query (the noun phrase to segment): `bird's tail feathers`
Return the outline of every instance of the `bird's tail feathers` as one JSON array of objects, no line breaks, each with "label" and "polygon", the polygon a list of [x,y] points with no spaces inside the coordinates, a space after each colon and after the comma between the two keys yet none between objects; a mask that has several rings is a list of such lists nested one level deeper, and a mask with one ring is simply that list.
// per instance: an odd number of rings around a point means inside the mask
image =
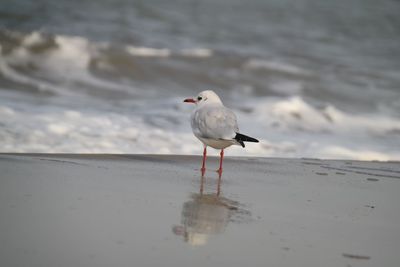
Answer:
[{"label": "bird's tail feathers", "polygon": [[236,133],[236,136],[234,138],[242,147],[246,147],[245,146],[244,142],[258,142],[256,143],[260,142],[256,139],[239,133]]}]

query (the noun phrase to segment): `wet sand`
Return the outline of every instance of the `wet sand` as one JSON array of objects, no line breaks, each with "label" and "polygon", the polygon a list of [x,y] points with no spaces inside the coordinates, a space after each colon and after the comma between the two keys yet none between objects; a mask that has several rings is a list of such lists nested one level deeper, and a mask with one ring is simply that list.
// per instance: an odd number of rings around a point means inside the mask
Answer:
[{"label": "wet sand", "polygon": [[226,158],[222,180],[217,178],[217,158],[209,158],[208,169],[203,180],[200,175],[200,158],[193,156],[133,155],[61,155],[39,154],[0,154],[0,266],[235,266],[400,266],[400,162],[386,162],[328,161],[310,159]]}]

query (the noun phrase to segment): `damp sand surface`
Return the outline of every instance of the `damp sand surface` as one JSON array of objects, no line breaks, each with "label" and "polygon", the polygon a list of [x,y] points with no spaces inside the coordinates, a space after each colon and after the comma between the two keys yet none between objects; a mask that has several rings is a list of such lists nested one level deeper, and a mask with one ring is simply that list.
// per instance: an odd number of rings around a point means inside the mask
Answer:
[{"label": "damp sand surface", "polygon": [[331,161],[312,159],[245,158],[227,157],[221,180],[213,170],[217,168],[217,158],[209,158],[206,176],[201,178],[199,167],[201,158],[195,156],[153,155],[0,154],[0,266],[7,266],[345,266],[398,266],[400,241],[400,162]]}]

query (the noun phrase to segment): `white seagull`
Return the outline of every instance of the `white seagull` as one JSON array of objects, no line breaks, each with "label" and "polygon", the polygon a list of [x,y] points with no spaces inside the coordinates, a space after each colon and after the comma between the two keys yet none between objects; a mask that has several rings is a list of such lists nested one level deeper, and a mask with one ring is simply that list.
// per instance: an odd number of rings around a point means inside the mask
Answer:
[{"label": "white seagull", "polygon": [[218,172],[221,177],[222,171],[222,166],[224,153],[224,149],[232,145],[240,145],[245,148],[244,141],[251,142],[260,142],[256,139],[239,133],[239,131],[236,116],[231,110],[225,107],[217,94],[211,90],[207,90],[199,93],[197,97],[185,99],[184,102],[196,104],[196,108],[192,111],[191,118],[191,126],[194,134],[204,145],[202,167],[201,169],[203,177],[205,172],[205,164],[206,160],[207,146],[221,150],[220,155],[220,162]]}]

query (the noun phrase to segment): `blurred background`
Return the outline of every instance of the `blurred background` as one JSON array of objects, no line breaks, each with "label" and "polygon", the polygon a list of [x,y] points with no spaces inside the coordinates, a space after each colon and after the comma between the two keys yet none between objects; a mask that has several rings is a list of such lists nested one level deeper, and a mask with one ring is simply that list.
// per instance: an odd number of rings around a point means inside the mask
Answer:
[{"label": "blurred background", "polygon": [[0,6],[0,152],[137,153],[200,154],[203,146],[191,133],[189,118],[193,106],[182,103],[184,98],[194,96],[202,90],[212,89],[220,95],[226,105],[236,112],[242,133],[261,139],[261,143],[230,149],[227,155],[330,158],[373,160],[400,160],[400,0],[342,0],[330,1],[308,0],[177,0],[173,1],[155,0],[142,1],[124,0],[2,0]]}]

